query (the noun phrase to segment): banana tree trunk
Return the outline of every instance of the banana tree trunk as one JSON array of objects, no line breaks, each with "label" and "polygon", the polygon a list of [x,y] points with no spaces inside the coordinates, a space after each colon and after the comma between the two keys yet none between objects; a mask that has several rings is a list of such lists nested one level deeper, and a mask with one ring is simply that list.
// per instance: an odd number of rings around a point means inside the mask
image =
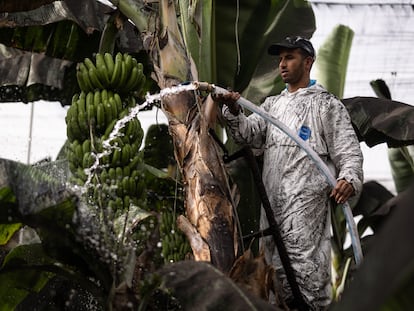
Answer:
[{"label": "banana tree trunk", "polygon": [[186,217],[180,216],[177,221],[180,229],[186,234],[191,246],[196,260],[209,261],[216,267],[224,272],[228,272],[234,263],[237,244],[235,220],[233,212],[233,201],[228,183],[228,177],[217,144],[209,134],[210,121],[208,117],[214,114],[215,105],[210,98],[201,104],[201,99],[191,92],[184,92],[177,94],[165,96],[162,102],[162,108],[169,121],[169,130],[173,139],[176,160],[181,170],[185,194]]},{"label": "banana tree trunk", "polygon": [[[218,149],[215,142],[208,132],[210,124],[205,115],[211,115],[214,108],[207,113],[206,108],[215,106],[211,99],[207,105],[201,103],[201,99],[191,92],[180,93],[163,96],[161,106],[169,122],[169,131],[173,140],[176,160],[181,170],[185,194],[186,215],[178,218],[178,226],[186,235],[192,248],[195,260],[209,261],[223,272],[228,272],[235,261],[235,251],[237,247],[233,210],[233,203],[228,185],[228,176],[226,172]],[[179,25],[174,1],[162,0],[159,4],[159,19],[156,27],[149,25],[151,32],[147,32],[143,38],[144,46],[148,52],[154,67],[153,77],[161,89],[176,85],[183,81],[190,81],[196,79],[198,71],[190,66],[193,62],[188,54],[187,50]],[[133,0],[123,0],[124,4]]]}]

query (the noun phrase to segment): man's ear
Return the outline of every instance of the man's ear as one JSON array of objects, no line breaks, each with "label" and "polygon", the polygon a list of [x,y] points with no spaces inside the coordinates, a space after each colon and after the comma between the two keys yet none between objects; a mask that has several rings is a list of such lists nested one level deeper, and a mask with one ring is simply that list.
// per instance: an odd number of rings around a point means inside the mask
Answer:
[{"label": "man's ear", "polygon": [[310,72],[310,68],[311,69],[314,62],[314,58],[310,56],[307,56],[305,60],[305,64],[306,66],[309,70]]}]

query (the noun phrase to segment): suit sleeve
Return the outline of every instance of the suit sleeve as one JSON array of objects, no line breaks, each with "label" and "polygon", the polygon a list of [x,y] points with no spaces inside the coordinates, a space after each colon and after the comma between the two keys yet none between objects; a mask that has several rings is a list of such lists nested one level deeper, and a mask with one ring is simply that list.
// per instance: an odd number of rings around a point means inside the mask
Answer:
[{"label": "suit sleeve", "polygon": [[[225,119],[227,123],[228,128],[232,137],[236,143],[244,145],[249,145],[254,148],[258,149],[262,148],[265,142],[267,129],[267,125],[265,120],[256,114],[252,114],[247,117],[242,111],[236,116],[229,111],[228,107],[224,105],[222,112]],[[264,110],[268,111],[271,101],[268,97],[261,106]]]},{"label": "suit sleeve", "polygon": [[325,111],[322,112],[322,123],[330,157],[334,164],[337,170],[337,180],[344,179],[352,184],[354,188],[356,196],[359,196],[362,190],[363,176],[363,156],[357,136],[353,128],[349,114],[344,105],[335,97],[327,95],[328,104]]}]

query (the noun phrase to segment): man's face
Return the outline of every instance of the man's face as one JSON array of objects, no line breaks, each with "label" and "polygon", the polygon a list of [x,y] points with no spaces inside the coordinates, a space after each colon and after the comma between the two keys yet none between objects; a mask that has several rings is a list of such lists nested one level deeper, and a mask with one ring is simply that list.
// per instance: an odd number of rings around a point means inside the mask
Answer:
[{"label": "man's face", "polygon": [[310,68],[310,66],[307,70],[307,57],[305,58],[301,53],[300,48],[296,49],[281,49],[279,57],[279,69],[282,80],[286,83],[290,84],[294,84],[298,83],[303,80],[304,76]]}]

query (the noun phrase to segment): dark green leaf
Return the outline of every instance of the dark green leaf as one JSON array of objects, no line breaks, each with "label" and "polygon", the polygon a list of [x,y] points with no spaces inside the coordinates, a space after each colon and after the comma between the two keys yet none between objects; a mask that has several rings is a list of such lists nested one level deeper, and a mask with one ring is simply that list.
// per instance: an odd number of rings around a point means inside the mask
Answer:
[{"label": "dark green leaf", "polygon": [[414,305],[414,294],[413,290],[414,270],[414,249],[412,246],[414,243],[414,227],[411,222],[414,217],[414,210],[411,205],[414,199],[414,185],[412,187],[389,202],[390,208],[393,208],[393,213],[384,224],[380,231],[375,235],[368,252],[365,257],[363,262],[354,275],[353,280],[345,291],[341,301],[331,309],[335,311],[346,310],[360,311],[364,310],[411,310]]},{"label": "dark green leaf", "polygon": [[350,115],[353,124],[360,141],[364,141],[369,147],[382,143],[386,143],[390,147],[396,147],[414,144],[414,107],[410,105],[396,101],[386,99],[371,97],[355,97],[343,99],[342,100]]},{"label": "dark green leaf", "polygon": [[390,91],[384,80],[380,79],[378,79],[370,82],[370,84],[376,95],[380,98],[392,99]]},{"label": "dark green leaf", "polygon": [[216,2],[217,7],[215,16],[217,41],[216,45],[217,61],[217,84],[223,87],[229,87],[242,93],[246,98],[257,103],[267,96],[283,89],[283,84],[277,82],[277,65],[275,58],[268,55],[267,50],[270,44],[279,41],[285,37],[294,34],[310,38],[315,30],[315,20],[312,8],[307,1],[263,1],[245,0],[240,2],[239,18],[237,21],[237,7],[231,2],[222,1]]},{"label": "dark green leaf", "polygon": [[43,256],[39,245],[24,245],[26,246],[15,247],[6,257],[0,270],[0,305],[2,306],[2,310],[12,310],[30,293],[35,292],[39,292],[53,275],[53,273],[43,271],[39,269],[32,268],[26,269],[18,269],[24,266],[28,266],[36,264],[44,264],[44,256]]},{"label": "dark green leaf", "polygon": [[279,310],[265,301],[253,296],[249,293],[245,292],[228,277],[208,263],[191,261],[184,261],[171,264],[166,266],[158,272],[164,278],[165,286],[171,290],[173,295],[178,298],[181,305],[184,310],[219,310],[224,311],[229,310],[258,310],[262,311],[267,310]]}]

